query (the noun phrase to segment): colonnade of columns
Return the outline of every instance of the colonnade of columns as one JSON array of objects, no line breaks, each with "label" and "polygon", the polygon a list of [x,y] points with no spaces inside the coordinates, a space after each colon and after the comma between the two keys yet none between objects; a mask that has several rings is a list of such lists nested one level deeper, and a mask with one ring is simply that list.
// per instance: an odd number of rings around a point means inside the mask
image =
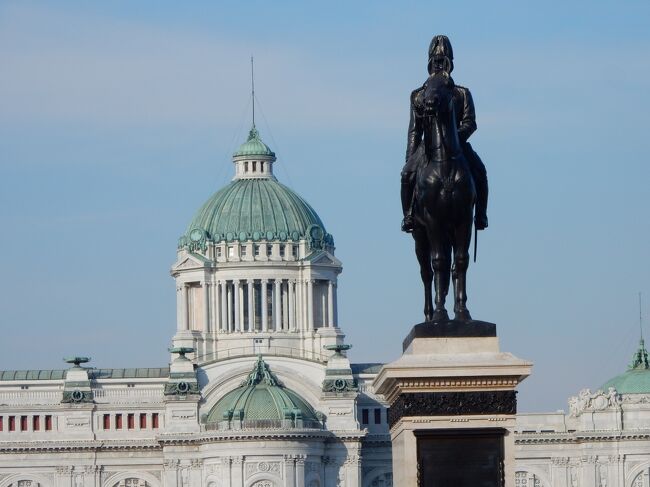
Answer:
[{"label": "colonnade of columns", "polygon": [[178,330],[196,330],[208,333],[261,332],[286,331],[312,331],[319,327],[337,327],[337,302],[336,283],[328,280],[266,279],[230,279],[192,283],[187,283],[177,286],[177,313]]}]

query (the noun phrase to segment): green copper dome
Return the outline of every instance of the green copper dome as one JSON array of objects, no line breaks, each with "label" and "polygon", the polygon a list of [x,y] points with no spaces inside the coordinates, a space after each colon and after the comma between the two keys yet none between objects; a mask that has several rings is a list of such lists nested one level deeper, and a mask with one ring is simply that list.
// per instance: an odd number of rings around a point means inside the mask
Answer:
[{"label": "green copper dome", "polygon": [[207,422],[211,423],[236,420],[255,422],[270,421],[289,420],[293,422],[301,419],[306,427],[320,422],[317,414],[306,401],[297,394],[281,385],[260,356],[246,380],[236,389],[228,393],[215,404],[208,415]]},{"label": "green copper dome", "polygon": [[606,391],[611,387],[615,388],[619,394],[629,394],[650,393],[650,363],[648,357],[648,353],[645,347],[643,339],[641,339],[638,350],[634,353],[633,361],[628,370],[624,373],[608,381],[602,386],[602,390]]},{"label": "green copper dome", "polygon": [[332,237],[325,232],[324,225],[315,211],[304,199],[287,187],[270,178],[237,179],[213,195],[198,211],[187,228],[186,236],[181,238],[180,246],[190,245],[205,239],[217,242],[238,240],[242,241],[251,240],[290,240],[297,241],[306,237],[315,247],[333,243]]},{"label": "green copper dome", "polygon": [[[247,140],[234,155],[236,175],[231,183],[217,192],[200,208],[191,221],[185,233],[179,240],[179,248],[187,248],[191,251],[207,249],[207,242],[260,240],[273,241],[292,241],[307,240],[311,249],[318,249],[333,245],[333,237],[327,233],[321,220],[312,207],[301,197],[289,188],[279,183],[273,175],[274,154],[261,140],[257,131],[253,125]],[[257,160],[256,156],[267,156],[270,158]]]},{"label": "green copper dome", "polygon": [[275,153],[262,141],[254,124],[249,133],[247,141],[241,145],[237,151],[233,155],[233,157],[248,156],[260,156],[275,157]]}]

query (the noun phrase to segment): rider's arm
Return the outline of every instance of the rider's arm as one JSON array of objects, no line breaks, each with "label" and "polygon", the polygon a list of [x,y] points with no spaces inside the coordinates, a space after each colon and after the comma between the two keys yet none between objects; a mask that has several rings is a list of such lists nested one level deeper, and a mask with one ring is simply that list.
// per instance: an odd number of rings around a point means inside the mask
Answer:
[{"label": "rider's arm", "polygon": [[422,119],[416,115],[414,104],[414,100],[418,90],[416,90],[411,94],[410,103],[410,118],[407,139],[407,147],[405,160],[408,161],[409,157],[416,151],[422,139]]},{"label": "rider's arm", "polygon": [[459,122],[458,133],[461,142],[466,142],[476,129],[477,127],[475,119],[475,112],[473,100],[470,91],[466,88],[462,88],[461,91],[463,95],[462,100],[463,104],[462,108],[462,116]]}]

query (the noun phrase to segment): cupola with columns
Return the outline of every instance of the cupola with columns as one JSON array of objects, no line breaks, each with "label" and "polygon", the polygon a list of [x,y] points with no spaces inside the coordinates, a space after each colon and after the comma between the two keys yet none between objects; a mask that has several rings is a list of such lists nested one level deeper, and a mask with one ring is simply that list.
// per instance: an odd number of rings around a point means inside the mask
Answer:
[{"label": "cupola with columns", "polygon": [[344,336],[337,324],[337,278],[342,269],[341,263],[334,255],[334,240],[313,208],[295,192],[278,182],[272,171],[276,156],[261,139],[258,131],[253,124],[247,140],[233,155],[235,174],[232,182],[217,192],[200,208],[179,240],[177,259],[171,270],[177,288],[177,331],[173,339],[174,346],[192,347],[196,349],[195,361],[200,364],[237,356],[263,353],[298,357],[325,362],[330,353],[322,347],[342,343]]}]

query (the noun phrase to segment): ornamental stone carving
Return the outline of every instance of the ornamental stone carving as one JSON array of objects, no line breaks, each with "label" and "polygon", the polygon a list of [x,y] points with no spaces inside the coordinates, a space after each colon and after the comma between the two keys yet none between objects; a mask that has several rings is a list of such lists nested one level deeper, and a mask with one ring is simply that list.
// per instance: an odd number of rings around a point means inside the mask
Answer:
[{"label": "ornamental stone carving", "polygon": [[356,392],[358,388],[356,380],[347,378],[338,378],[334,379],[324,379],[322,387],[323,392]]},{"label": "ornamental stone carving", "polygon": [[570,415],[575,417],[584,412],[602,411],[609,409],[619,409],[622,402],[621,397],[614,388],[609,388],[606,393],[600,390],[593,393],[588,389],[584,389],[576,396],[569,398],[569,405]]},{"label": "ornamental stone carving", "polygon": [[267,462],[263,461],[261,462],[255,462],[247,463],[245,467],[245,473],[246,479],[250,478],[250,477],[259,473],[270,473],[281,478],[282,478],[282,470],[280,462]]},{"label": "ornamental stone carving", "polygon": [[479,415],[490,414],[516,414],[516,391],[476,391],[474,392],[449,392],[415,393],[401,394],[388,410],[388,422],[391,427],[403,417],[414,416],[468,415],[473,414]]}]

